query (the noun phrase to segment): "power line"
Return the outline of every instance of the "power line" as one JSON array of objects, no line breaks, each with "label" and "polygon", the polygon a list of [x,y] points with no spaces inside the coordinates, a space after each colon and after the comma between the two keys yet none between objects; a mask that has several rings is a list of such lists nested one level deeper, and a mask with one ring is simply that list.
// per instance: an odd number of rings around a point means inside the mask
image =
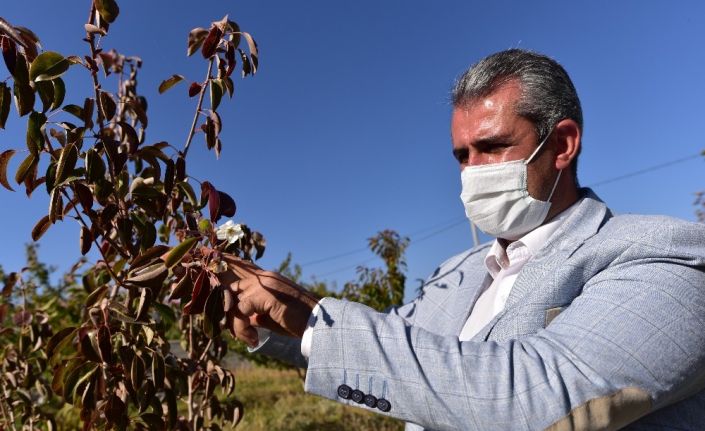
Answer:
[{"label": "power line", "polygon": [[700,152],[692,155],[655,165],[622,175],[600,181],[592,184],[587,187],[594,187],[606,184],[623,180],[629,178],[647,173],[670,166],[694,159],[703,156]]},{"label": "power line", "polygon": [[[704,156],[705,154],[701,153],[698,153],[658,164],[621,175],[620,175],[590,184],[588,187],[595,187],[623,180],[648,173],[674,165],[678,164]],[[461,218],[455,218],[449,221],[451,224],[436,230],[416,240],[410,241],[409,247],[440,234],[462,223],[466,223],[468,219],[464,216]],[[355,250],[315,260],[301,265],[302,266],[310,265],[336,259],[369,250],[366,248],[361,248]],[[353,265],[349,265],[318,275],[321,277],[337,273],[346,270],[358,267],[373,260],[378,256],[374,256],[363,261]],[[421,229],[409,235],[412,236],[429,231],[441,225],[447,224],[448,222]]]}]

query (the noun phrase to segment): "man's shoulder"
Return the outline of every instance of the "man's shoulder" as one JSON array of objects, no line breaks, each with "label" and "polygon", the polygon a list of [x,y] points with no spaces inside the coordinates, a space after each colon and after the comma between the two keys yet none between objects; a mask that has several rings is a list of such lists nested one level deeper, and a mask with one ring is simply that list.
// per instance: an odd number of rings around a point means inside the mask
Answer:
[{"label": "man's shoulder", "polygon": [[427,280],[427,283],[436,280],[462,268],[470,267],[474,267],[478,265],[484,265],[484,259],[493,242],[491,241],[464,251],[453,256],[442,262],[434,271]]},{"label": "man's shoulder", "polygon": [[705,224],[685,220],[669,216],[657,215],[619,214],[609,218],[597,235],[607,238],[614,238],[632,240],[638,240],[642,242],[652,242],[657,241],[661,243],[674,243],[689,242],[697,239],[700,245],[705,237]]}]

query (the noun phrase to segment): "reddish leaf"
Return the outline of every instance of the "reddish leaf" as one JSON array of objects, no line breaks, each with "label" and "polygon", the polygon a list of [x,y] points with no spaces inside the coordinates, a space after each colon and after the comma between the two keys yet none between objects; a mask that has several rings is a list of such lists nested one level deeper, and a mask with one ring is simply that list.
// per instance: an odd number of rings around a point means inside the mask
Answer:
[{"label": "reddish leaf", "polygon": [[210,292],[210,284],[205,270],[201,270],[194,283],[194,287],[191,300],[185,305],[183,310],[184,314],[201,314],[204,310],[206,301]]},{"label": "reddish leaf", "polygon": [[90,249],[93,242],[93,237],[89,229],[82,225],[80,235],[80,247],[82,255],[86,255]]},{"label": "reddish leaf", "polygon": [[77,195],[80,202],[85,212],[89,211],[92,207],[93,203],[93,195],[90,189],[86,185],[81,182],[75,182],[74,185],[75,194]]},{"label": "reddish leaf", "polygon": [[52,224],[50,220],[48,215],[46,215],[33,227],[31,234],[33,241],[38,241],[41,237],[48,229]]},{"label": "reddish leaf", "polygon": [[0,43],[2,50],[3,57],[7,68],[10,73],[14,76],[17,57],[16,42],[11,40],[8,36],[2,35],[0,38]]},{"label": "reddish leaf", "polygon": [[0,84],[0,129],[4,129],[9,114],[11,102],[11,98],[12,98],[10,89],[4,82]]},{"label": "reddish leaf", "polygon": [[201,185],[201,202],[207,200],[209,208],[209,217],[212,222],[216,223],[220,217],[219,213],[220,209],[220,197],[217,190],[210,182],[204,181]]},{"label": "reddish leaf", "polygon": [[177,282],[170,295],[169,300],[181,299],[192,293],[194,285],[193,286],[193,281],[191,278],[190,272],[188,272]]},{"label": "reddish leaf", "polygon": [[232,217],[236,214],[236,206],[235,202],[232,197],[225,193],[220,191],[218,191],[220,205],[219,216]]},{"label": "reddish leaf", "polygon": [[15,191],[10,185],[7,178],[7,169],[9,161],[15,153],[15,150],[10,149],[5,151],[0,154],[0,184],[1,184],[10,191]]},{"label": "reddish leaf", "polygon": [[216,26],[212,26],[204,42],[201,50],[203,57],[207,59],[213,56],[216,52],[217,47],[221,39],[222,35],[221,29]]},{"label": "reddish leaf", "polygon": [[193,97],[200,93],[202,87],[199,83],[193,82],[190,86],[188,90],[189,97]]},{"label": "reddish leaf", "polygon": [[17,272],[12,272],[5,277],[4,286],[2,290],[2,295],[6,297],[10,296],[14,287],[19,279]]}]

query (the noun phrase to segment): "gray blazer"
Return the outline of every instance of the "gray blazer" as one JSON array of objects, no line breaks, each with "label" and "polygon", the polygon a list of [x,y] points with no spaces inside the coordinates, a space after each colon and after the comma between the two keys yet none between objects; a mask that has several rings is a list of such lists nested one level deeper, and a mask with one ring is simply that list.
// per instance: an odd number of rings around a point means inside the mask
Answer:
[{"label": "gray blazer", "polygon": [[[504,310],[470,341],[461,342],[457,339],[487,276],[484,261],[488,245],[469,250],[443,263],[426,282],[421,295],[412,302],[383,314],[357,303],[323,298],[314,328],[305,391],[409,421],[407,429],[460,430],[569,430],[576,429],[705,430],[705,226],[665,217],[625,215],[614,216],[590,190],[584,189],[585,198],[544,247],[525,265],[514,284]],[[274,336],[259,351],[305,365],[297,340]]]}]

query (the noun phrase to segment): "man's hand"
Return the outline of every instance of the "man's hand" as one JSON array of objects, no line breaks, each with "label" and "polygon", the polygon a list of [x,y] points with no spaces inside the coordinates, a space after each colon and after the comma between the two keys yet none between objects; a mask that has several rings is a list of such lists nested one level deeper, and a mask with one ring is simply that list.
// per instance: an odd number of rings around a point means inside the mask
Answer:
[{"label": "man's hand", "polygon": [[282,334],[301,338],[306,327],[309,317],[318,300],[313,294],[277,273],[264,270],[254,264],[230,255],[223,255],[222,260],[227,264],[228,270],[217,275],[222,285],[228,288],[232,301],[226,301],[227,325],[234,336],[253,347],[259,343],[255,326],[263,327]]}]

